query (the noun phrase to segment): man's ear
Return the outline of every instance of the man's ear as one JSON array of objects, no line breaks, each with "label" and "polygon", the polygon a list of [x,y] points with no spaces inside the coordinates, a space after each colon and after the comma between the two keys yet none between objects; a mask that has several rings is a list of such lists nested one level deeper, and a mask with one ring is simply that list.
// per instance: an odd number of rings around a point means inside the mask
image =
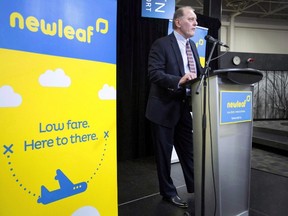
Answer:
[{"label": "man's ear", "polygon": [[180,28],[181,27],[180,22],[180,20],[178,19],[175,20],[175,26],[176,24],[177,28]]}]

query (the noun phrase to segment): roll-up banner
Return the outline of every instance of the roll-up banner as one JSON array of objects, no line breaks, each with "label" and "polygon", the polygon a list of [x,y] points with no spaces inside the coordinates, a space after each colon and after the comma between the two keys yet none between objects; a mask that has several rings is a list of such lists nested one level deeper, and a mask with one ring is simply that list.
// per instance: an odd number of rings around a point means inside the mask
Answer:
[{"label": "roll-up banner", "polygon": [[116,103],[116,18],[117,0],[111,0],[102,1],[96,0],[77,1],[65,0],[37,0],[29,1],[1,0],[0,5],[0,99],[0,153],[0,200],[1,204],[0,216],[9,216],[28,215],[35,216],[57,215],[66,216],[111,216],[117,215]]}]

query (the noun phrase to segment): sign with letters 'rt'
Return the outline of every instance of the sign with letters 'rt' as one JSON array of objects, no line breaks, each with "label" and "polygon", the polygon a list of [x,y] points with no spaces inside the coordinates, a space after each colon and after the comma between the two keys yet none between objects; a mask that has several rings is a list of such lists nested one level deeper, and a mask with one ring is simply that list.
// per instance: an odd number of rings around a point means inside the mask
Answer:
[{"label": "sign with letters 'rt'", "polygon": [[142,17],[156,18],[165,19],[172,19],[175,9],[175,0],[142,0]]},{"label": "sign with letters 'rt'", "polygon": [[252,91],[220,91],[220,124],[227,124],[243,122],[252,121]]}]

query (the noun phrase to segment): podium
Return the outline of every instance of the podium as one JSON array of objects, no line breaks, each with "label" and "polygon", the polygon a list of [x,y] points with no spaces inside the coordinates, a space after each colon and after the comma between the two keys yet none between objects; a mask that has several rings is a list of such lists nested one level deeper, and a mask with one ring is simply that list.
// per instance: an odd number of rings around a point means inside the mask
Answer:
[{"label": "podium", "polygon": [[[195,216],[220,216],[249,215],[250,179],[252,139],[253,103],[253,84],[261,80],[263,76],[260,71],[249,68],[232,69],[227,69],[215,70],[212,75],[207,78],[206,96],[204,97],[205,92],[202,86],[198,94],[194,94],[199,88],[199,79],[191,83],[192,97],[193,127],[194,157],[195,189]],[[203,101],[206,97],[206,116],[203,116],[204,110]]]}]

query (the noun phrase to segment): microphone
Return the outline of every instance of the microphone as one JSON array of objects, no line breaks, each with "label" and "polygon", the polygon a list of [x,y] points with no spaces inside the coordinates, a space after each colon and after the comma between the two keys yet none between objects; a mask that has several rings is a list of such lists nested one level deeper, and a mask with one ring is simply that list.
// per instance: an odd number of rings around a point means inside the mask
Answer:
[{"label": "microphone", "polygon": [[218,40],[209,35],[207,35],[205,36],[205,40],[206,40],[210,42],[215,43],[226,48],[229,48],[229,46]]}]

